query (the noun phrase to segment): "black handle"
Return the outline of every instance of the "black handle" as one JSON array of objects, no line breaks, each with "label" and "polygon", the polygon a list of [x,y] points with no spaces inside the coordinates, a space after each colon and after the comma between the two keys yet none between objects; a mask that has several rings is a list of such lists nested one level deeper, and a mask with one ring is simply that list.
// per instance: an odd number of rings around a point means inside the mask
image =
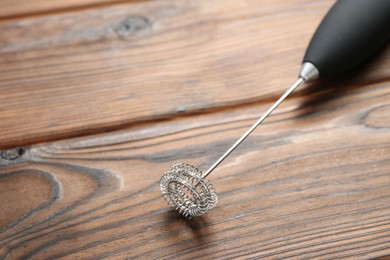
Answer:
[{"label": "black handle", "polygon": [[317,68],[321,79],[335,76],[355,67],[371,56],[374,52],[387,43],[390,38],[390,0],[338,0],[329,11],[321,23],[310,42],[303,61],[311,63]]}]

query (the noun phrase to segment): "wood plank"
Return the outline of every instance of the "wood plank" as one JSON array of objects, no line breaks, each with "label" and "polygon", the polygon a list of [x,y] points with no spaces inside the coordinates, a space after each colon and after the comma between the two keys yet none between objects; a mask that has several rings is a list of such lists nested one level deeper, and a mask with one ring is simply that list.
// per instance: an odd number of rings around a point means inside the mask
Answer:
[{"label": "wood plank", "polygon": [[[16,146],[125,128],[135,123],[158,119],[175,117],[179,114],[199,112],[264,100],[273,99],[294,81],[307,43],[320,20],[333,1],[327,0],[320,1],[298,0],[290,1],[274,0],[216,1],[174,1],[163,0],[133,2],[109,7],[14,20],[0,23],[0,134],[0,148]],[[386,50],[359,79],[360,85],[387,80],[390,66],[390,51]]]},{"label": "wood plank", "polygon": [[0,3],[0,19],[10,19],[19,17],[35,15],[39,15],[56,12],[72,11],[76,9],[92,8],[104,5],[105,4],[113,4],[124,1],[112,0],[58,0],[54,1],[46,0],[36,0],[32,1],[20,0],[2,0]]},{"label": "wood plank", "polygon": [[203,217],[187,222],[170,210],[162,198],[158,186],[160,175],[174,163],[186,161],[205,170],[271,103],[266,102],[230,109],[150,123],[117,132],[3,151],[0,163],[0,197],[2,208],[0,216],[0,259],[99,259],[103,258],[118,259],[183,259],[250,258],[269,259],[293,257],[297,259],[336,258],[365,259],[390,255],[390,120],[390,82],[363,86],[354,84],[353,80],[327,83],[308,89],[306,95],[296,95],[288,100],[209,177],[220,195],[220,204]]}]

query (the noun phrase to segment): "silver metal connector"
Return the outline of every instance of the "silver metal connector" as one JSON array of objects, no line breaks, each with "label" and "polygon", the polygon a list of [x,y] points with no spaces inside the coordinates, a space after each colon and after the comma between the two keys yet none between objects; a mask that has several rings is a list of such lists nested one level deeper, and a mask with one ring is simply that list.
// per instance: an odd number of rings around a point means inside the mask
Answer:
[{"label": "silver metal connector", "polygon": [[299,72],[299,77],[304,79],[305,82],[314,80],[319,78],[319,72],[317,68],[312,63],[308,62],[304,62],[301,67],[300,74]]}]

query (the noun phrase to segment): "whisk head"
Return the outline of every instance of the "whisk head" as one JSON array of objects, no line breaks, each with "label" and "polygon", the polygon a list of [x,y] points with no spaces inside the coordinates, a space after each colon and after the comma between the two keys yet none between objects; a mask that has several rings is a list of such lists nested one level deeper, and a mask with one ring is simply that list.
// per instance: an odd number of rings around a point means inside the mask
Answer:
[{"label": "whisk head", "polygon": [[162,176],[160,183],[160,189],[164,197],[172,207],[185,217],[189,219],[193,217],[203,215],[216,206],[218,202],[218,197],[211,183],[206,183],[202,178],[202,172],[193,166],[185,163],[181,163],[175,165]]}]

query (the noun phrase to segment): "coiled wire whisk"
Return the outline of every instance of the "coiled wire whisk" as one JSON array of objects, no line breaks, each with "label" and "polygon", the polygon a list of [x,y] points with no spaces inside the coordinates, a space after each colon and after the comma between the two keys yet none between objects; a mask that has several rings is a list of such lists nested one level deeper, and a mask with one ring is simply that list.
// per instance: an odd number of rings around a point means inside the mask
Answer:
[{"label": "coiled wire whisk", "polygon": [[222,155],[204,174],[192,165],[182,163],[174,165],[173,167],[162,176],[160,183],[160,189],[164,197],[174,209],[176,209],[180,214],[189,219],[193,217],[203,215],[216,206],[218,201],[218,197],[211,183],[203,181],[232,151],[250,135],[276,107],[294,90],[306,80],[302,76],[262,115],[223,155]]},{"label": "coiled wire whisk", "polygon": [[160,183],[160,189],[164,197],[172,207],[176,210],[183,216],[188,219],[197,216],[203,215],[216,206],[218,202],[218,197],[211,183],[206,183],[202,177],[202,172],[192,165],[184,163],[180,163],[175,165],[162,176]]}]

